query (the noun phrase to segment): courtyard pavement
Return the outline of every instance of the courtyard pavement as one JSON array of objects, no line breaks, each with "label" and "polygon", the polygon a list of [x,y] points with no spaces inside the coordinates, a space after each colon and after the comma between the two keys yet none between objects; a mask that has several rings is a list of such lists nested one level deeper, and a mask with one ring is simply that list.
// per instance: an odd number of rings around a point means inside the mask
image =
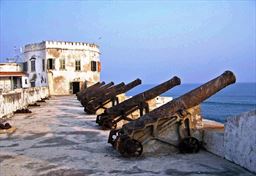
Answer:
[{"label": "courtyard pavement", "polygon": [[241,167],[205,151],[201,151],[197,154],[175,154],[152,156],[143,156],[139,158],[124,158],[107,143],[108,133],[110,132],[100,130],[95,122],[95,115],[87,115],[83,112],[83,108],[77,100],[75,96],[60,96],[54,97],[44,103],[40,103],[40,107],[29,108],[32,110],[32,114],[15,114],[10,123],[17,128],[16,132],[10,135],[0,134],[0,176],[55,176],[59,175],[70,176],[99,175],[139,175],[143,176],[158,175],[169,175],[176,176],[180,175],[191,176],[196,175],[215,176],[240,176],[245,175],[247,176],[254,175]]}]

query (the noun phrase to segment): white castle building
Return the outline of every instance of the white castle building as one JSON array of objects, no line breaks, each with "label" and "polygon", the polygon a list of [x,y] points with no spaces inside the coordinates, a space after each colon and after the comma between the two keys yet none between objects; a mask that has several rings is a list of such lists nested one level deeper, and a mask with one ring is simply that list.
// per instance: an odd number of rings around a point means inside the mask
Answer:
[{"label": "white castle building", "polygon": [[44,41],[40,43],[29,44],[24,47],[24,53],[25,62],[23,68],[28,74],[31,87],[49,86],[49,90],[51,95],[65,95],[75,93],[79,91],[83,85],[84,81],[88,85],[90,85],[100,81],[100,76],[101,66],[99,56],[100,56],[99,47],[94,44],[79,42],[49,41]]}]

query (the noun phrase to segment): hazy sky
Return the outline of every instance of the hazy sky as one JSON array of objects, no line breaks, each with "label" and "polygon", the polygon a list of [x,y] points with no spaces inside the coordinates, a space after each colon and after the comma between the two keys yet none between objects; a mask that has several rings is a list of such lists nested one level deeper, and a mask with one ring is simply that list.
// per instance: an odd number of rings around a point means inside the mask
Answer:
[{"label": "hazy sky", "polygon": [[236,74],[238,82],[256,82],[256,46],[255,1],[159,1],[96,1],[67,1],[55,0],[44,1],[0,0],[1,29],[0,34],[0,58],[2,62],[7,58],[15,56],[14,45],[18,48],[28,43],[40,42],[46,40],[82,41],[100,45],[102,65],[102,80],[119,82],[124,81],[130,81],[138,77],[142,79],[144,83],[158,83],[175,75],[179,76],[183,83],[204,82],[218,75],[228,68]]}]

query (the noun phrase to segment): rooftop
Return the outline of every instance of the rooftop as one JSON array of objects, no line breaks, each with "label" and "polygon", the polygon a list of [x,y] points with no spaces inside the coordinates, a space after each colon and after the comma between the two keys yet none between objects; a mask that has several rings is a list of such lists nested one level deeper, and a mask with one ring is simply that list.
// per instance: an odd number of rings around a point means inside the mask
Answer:
[{"label": "rooftop", "polygon": [[1,72],[0,70],[0,77],[11,77],[9,76],[15,77],[19,77],[27,75],[23,72],[18,72],[20,71],[14,72]]}]

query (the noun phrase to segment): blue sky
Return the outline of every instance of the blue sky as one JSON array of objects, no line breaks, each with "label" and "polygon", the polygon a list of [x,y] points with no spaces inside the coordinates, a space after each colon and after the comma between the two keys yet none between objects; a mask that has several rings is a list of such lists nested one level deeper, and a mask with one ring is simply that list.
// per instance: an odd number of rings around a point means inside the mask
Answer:
[{"label": "blue sky", "polygon": [[0,61],[15,55],[14,46],[18,48],[28,43],[40,42],[46,40],[82,41],[100,45],[102,65],[102,80],[119,82],[124,81],[130,81],[138,77],[142,79],[144,83],[159,83],[175,75],[179,76],[183,83],[198,83],[205,82],[220,74],[225,70],[230,69],[236,74],[238,82],[256,82],[256,46],[255,1],[130,1],[63,1],[59,0],[39,1],[28,1],[0,0],[0,14],[1,18],[0,37]]}]

